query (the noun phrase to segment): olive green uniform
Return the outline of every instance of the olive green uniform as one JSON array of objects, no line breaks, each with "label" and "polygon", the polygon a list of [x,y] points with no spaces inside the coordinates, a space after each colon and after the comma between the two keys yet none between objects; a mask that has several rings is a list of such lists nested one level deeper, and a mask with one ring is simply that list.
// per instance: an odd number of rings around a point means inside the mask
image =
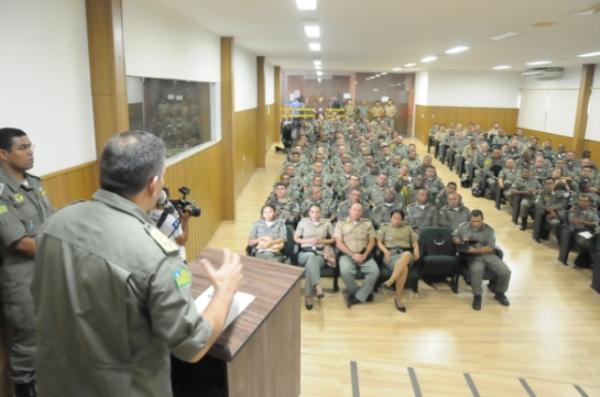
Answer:
[{"label": "olive green uniform", "polygon": [[394,265],[404,251],[412,251],[413,243],[418,242],[418,237],[409,224],[405,223],[396,228],[389,223],[383,223],[377,233],[377,239],[391,252],[391,258],[389,262],[384,262],[384,264],[391,273],[394,269]]},{"label": "olive green uniform", "polygon": [[[257,239],[268,236],[274,240],[281,239],[285,242],[287,242],[287,231],[286,226],[282,220],[276,219],[269,225],[263,218],[254,223],[249,235],[249,240]],[[281,251],[275,252],[257,247],[256,256],[257,257],[269,260],[283,261],[283,254]]]},{"label": "olive green uniform", "polygon": [[[325,260],[323,254],[324,245],[320,245],[312,246],[313,245],[302,244],[298,256],[298,263],[306,268],[305,277],[305,296],[310,296],[314,294],[314,287],[320,283],[320,269],[325,266]],[[333,227],[328,220],[320,220],[316,223],[307,218],[303,218],[299,223],[295,232],[295,236],[299,238],[306,239],[316,238],[321,240],[333,238]]]},{"label": "olive green uniform", "polygon": [[2,304],[5,317],[12,330],[8,355],[9,355],[10,377],[14,383],[30,383],[34,378],[34,358],[36,346],[33,317],[33,302],[31,294],[31,286],[34,269],[34,260],[15,251],[12,246],[25,237],[36,237],[39,228],[52,212],[52,208],[46,196],[46,192],[41,185],[39,178],[26,174],[25,183],[19,183],[6,174],[0,166],[0,250],[2,261],[0,268],[0,283]]},{"label": "olive green uniform", "polygon": [[407,222],[418,232],[424,228],[429,227],[438,226],[438,211],[436,207],[432,204],[428,203],[425,205],[420,205],[416,202],[411,204],[407,206]]},{"label": "olive green uniform", "polygon": [[441,227],[446,227],[455,230],[463,223],[468,221],[470,213],[469,209],[461,205],[455,208],[450,208],[447,204],[440,209],[438,222]]},{"label": "olive green uniform", "polygon": [[[486,268],[493,272],[497,278],[494,287],[495,293],[506,293],[510,282],[511,272],[505,263],[494,253],[489,254],[466,254],[466,258],[471,280],[471,287],[474,295],[481,295],[483,278]],[[465,242],[470,242],[469,246],[477,248],[487,246],[495,248],[495,232],[489,225],[485,224],[478,230],[471,227],[470,222],[464,222],[453,232],[452,236],[458,238]]]},{"label": "olive green uniform", "polygon": [[99,190],[89,202],[80,203],[64,208],[47,221],[40,232],[33,287],[35,306],[35,321],[38,340],[36,367],[40,395],[46,397],[171,396],[170,367],[170,352],[182,360],[189,361],[204,348],[212,332],[211,326],[198,314],[191,293],[191,274],[178,255],[178,248],[159,231],[145,212],[131,201],[105,190]]},{"label": "olive green uniform", "polygon": [[[339,263],[341,276],[350,295],[354,295],[360,302],[365,302],[372,291],[379,276],[379,269],[374,259],[369,258],[361,264],[356,264],[349,255],[340,255]],[[352,253],[363,253],[367,247],[371,238],[375,238],[375,232],[372,223],[367,219],[361,219],[357,222],[353,222],[349,217],[337,223],[334,232],[334,238],[340,238]],[[355,277],[358,267],[365,276],[365,279],[361,287],[356,284]]]}]

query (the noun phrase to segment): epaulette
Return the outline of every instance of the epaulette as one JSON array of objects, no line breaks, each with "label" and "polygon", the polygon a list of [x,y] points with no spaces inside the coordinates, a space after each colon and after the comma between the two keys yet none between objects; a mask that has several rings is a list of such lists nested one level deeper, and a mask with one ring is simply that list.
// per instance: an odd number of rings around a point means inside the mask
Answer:
[{"label": "epaulette", "polygon": [[152,225],[147,224],[143,227],[148,234],[167,255],[171,255],[178,254],[179,248],[176,243],[175,243],[165,236],[159,229]]}]

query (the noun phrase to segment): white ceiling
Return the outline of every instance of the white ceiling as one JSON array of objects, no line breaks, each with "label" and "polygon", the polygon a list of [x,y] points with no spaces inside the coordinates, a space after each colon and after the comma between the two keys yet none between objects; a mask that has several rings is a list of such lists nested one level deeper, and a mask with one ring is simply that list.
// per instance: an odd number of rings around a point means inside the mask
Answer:
[{"label": "white ceiling", "polygon": [[[600,57],[582,59],[575,56],[581,53],[600,51],[600,13],[580,17],[572,14],[599,5],[598,0],[318,0],[318,10],[314,12],[299,12],[293,0],[152,0],[184,16],[190,18],[202,27],[220,36],[233,36],[238,44],[257,54],[267,56],[267,61],[287,69],[307,70],[312,68],[313,53],[308,50],[309,39],[304,35],[303,20],[308,19],[317,21],[321,28],[323,71],[388,71],[409,62],[417,62],[418,69],[471,70],[490,70],[494,65],[509,64],[516,70],[524,70],[526,61],[553,60],[551,67],[600,62]],[[442,55],[446,49],[459,45],[471,46],[471,50],[461,54],[445,56],[430,64],[418,63],[424,56],[433,54]],[[524,33],[501,41],[493,41],[489,38],[509,31]],[[531,26],[536,22],[558,22],[553,26],[541,28]]]}]

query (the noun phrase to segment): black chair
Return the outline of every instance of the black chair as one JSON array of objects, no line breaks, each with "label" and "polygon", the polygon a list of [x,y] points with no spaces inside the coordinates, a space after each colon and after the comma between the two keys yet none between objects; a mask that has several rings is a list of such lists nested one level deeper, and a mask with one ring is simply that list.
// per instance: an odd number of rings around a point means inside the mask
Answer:
[{"label": "black chair", "polygon": [[452,229],[441,227],[430,227],[423,229],[419,238],[420,259],[416,265],[417,275],[416,279],[412,281],[412,288],[414,292],[418,292],[418,280],[423,279],[429,286],[436,282],[446,282],[450,279],[449,283],[454,293],[458,293],[458,286],[459,260],[452,236]]}]

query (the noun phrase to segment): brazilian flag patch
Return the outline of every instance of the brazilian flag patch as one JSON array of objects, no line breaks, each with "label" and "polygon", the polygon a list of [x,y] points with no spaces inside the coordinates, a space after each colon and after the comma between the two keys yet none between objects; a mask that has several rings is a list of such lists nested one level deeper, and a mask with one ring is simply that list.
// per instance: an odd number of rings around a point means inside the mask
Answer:
[{"label": "brazilian flag patch", "polygon": [[182,267],[173,272],[173,276],[176,286],[180,289],[188,286],[191,285],[192,281],[191,275],[188,269]]}]

